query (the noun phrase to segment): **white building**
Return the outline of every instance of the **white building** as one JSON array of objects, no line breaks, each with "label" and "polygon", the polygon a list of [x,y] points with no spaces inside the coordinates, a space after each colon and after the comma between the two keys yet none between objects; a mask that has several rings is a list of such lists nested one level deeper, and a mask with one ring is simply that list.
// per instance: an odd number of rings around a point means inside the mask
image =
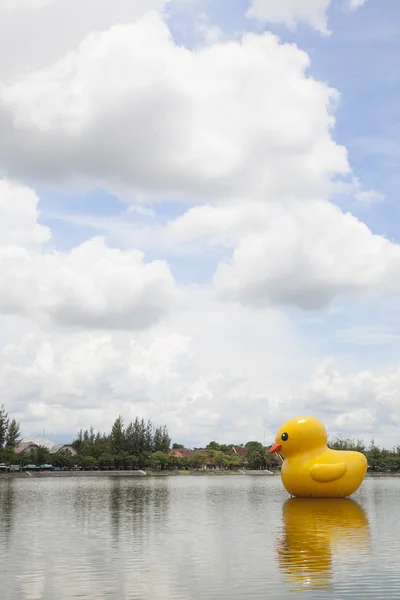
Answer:
[{"label": "white building", "polygon": [[38,447],[42,447],[48,450],[52,454],[58,453],[58,452],[70,454],[72,456],[76,456],[77,452],[74,447],[69,444],[61,443],[56,444],[46,438],[22,438],[18,443],[14,450],[15,454],[29,454],[36,450]]}]

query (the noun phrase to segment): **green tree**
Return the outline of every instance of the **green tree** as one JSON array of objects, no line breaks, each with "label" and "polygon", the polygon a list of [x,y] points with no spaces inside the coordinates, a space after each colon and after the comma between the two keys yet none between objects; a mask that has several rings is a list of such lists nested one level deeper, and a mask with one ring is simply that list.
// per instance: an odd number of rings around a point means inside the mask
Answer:
[{"label": "green tree", "polygon": [[83,433],[82,429],[78,432],[77,437],[72,443],[72,446],[79,452],[81,451],[83,444]]},{"label": "green tree", "polygon": [[40,466],[44,464],[48,464],[50,461],[50,453],[47,448],[40,446],[33,452],[32,452],[30,456],[34,459],[34,463]]},{"label": "green tree", "polygon": [[[23,462],[25,457],[21,457],[14,454],[14,449],[11,447],[5,447],[2,451],[0,448],[0,451],[1,461],[6,463],[8,465],[13,464],[17,464]],[[24,463],[28,465],[28,462]],[[29,461],[30,463],[30,458]]]},{"label": "green tree", "polygon": [[178,443],[174,443],[172,446],[172,449],[184,449],[184,445]]},{"label": "green tree", "polygon": [[134,455],[128,455],[126,459],[127,467],[132,469],[136,469],[138,467],[139,461],[138,457]]},{"label": "green tree", "polygon": [[222,451],[218,450],[219,451],[213,451],[212,453],[213,459],[216,465],[220,468],[224,467],[226,464],[226,456]]},{"label": "green tree", "polygon": [[220,446],[216,441],[212,441],[206,446],[206,450],[211,450],[218,451],[220,450]]},{"label": "green tree", "polygon": [[226,461],[225,463],[228,468],[233,469],[238,469],[242,468],[244,463],[244,459],[242,455],[236,454],[235,454],[231,456],[226,456]]},{"label": "green tree", "polygon": [[165,425],[162,427],[161,434],[161,450],[166,453],[168,453],[170,448],[171,440],[166,426]]},{"label": "green tree", "polygon": [[267,451],[265,452],[266,462],[266,468],[270,470],[277,470],[282,466],[282,462],[276,454],[271,454]]},{"label": "green tree", "polygon": [[86,469],[93,470],[97,465],[97,461],[94,457],[90,456],[84,456],[82,459],[82,465],[84,469]]},{"label": "green tree", "polygon": [[8,413],[6,411],[4,405],[0,405],[0,448],[2,448],[6,442],[9,423]]},{"label": "green tree", "polygon": [[258,451],[263,449],[264,448],[262,444],[260,442],[254,441],[250,441],[246,443],[245,448],[247,448],[248,452],[248,453]]},{"label": "green tree", "polygon": [[114,457],[110,454],[103,454],[99,457],[98,462],[99,466],[100,466],[104,468],[109,468],[113,466],[114,466]]},{"label": "green tree", "polygon": [[144,450],[145,451],[142,451],[140,456],[139,459],[139,464],[141,468],[151,468],[153,464],[153,462],[152,453],[148,451]]},{"label": "green tree", "polygon": [[366,453],[368,463],[372,470],[380,471],[385,469],[384,458],[383,454],[379,447],[375,445],[374,439],[372,439],[369,447]]},{"label": "green tree", "polygon": [[248,450],[248,455],[247,459],[249,468],[254,470],[265,469],[267,460],[266,457],[266,450],[260,442],[256,442],[252,441],[247,443],[246,447]]},{"label": "green tree", "polygon": [[206,462],[206,455],[203,454],[198,452],[196,452],[190,457],[191,459],[191,464],[194,469],[200,469]]},{"label": "green tree", "polygon": [[114,463],[117,468],[125,468],[127,465],[127,461],[128,453],[124,451],[122,451],[122,452],[114,457]]},{"label": "green tree", "polygon": [[18,421],[17,423],[16,419],[12,419],[9,423],[7,431],[6,440],[6,445],[14,448],[16,445],[17,440],[18,440],[21,435],[20,427]]},{"label": "green tree", "polygon": [[332,440],[329,441],[328,444],[330,448],[340,450],[350,450],[362,452],[365,452],[366,448],[364,441],[362,439],[346,438],[341,438],[339,435]]},{"label": "green tree", "polygon": [[165,453],[161,451],[157,451],[152,454],[152,459],[158,463],[160,464],[161,470],[164,470],[166,465],[168,464],[168,458],[169,460],[168,454]]},{"label": "green tree", "polygon": [[153,427],[152,423],[149,419],[145,425],[144,432],[144,450],[149,451],[153,451]]},{"label": "green tree", "polygon": [[185,466],[185,460],[179,457],[173,456],[168,456],[168,468],[173,469],[181,468]]},{"label": "green tree", "polygon": [[387,455],[384,460],[384,464],[385,470],[392,471],[398,471],[400,466],[400,458],[396,456],[391,455]]},{"label": "green tree", "polygon": [[138,417],[124,429],[123,417],[119,416],[114,423],[110,434],[95,433],[93,427],[84,431],[80,430],[72,444],[78,452],[80,458],[90,456],[97,460],[99,465],[110,467],[114,465],[118,468],[151,466],[151,454],[156,451],[168,453],[171,441],[166,426],[154,428],[150,420],[146,422]]},{"label": "green tree", "polygon": [[154,470],[159,470],[161,467],[161,465],[157,459],[152,455],[151,458],[151,464],[149,468],[150,468]]},{"label": "green tree", "polygon": [[131,453],[138,449],[137,448],[135,444],[135,432],[134,425],[131,421],[126,428],[125,433],[125,448],[128,453]]},{"label": "green tree", "polygon": [[55,466],[60,468],[67,467],[71,467],[76,463],[71,455],[67,453],[60,452],[51,456],[51,463]]},{"label": "green tree", "polygon": [[130,423],[126,429],[125,434],[125,446],[127,451],[131,455],[139,456],[145,448],[145,425],[143,420],[140,421],[136,416],[135,421]]},{"label": "green tree", "polygon": [[181,468],[185,470],[187,469],[191,469],[193,465],[192,464],[192,457],[189,455],[184,455],[179,461],[179,463],[178,463]]},{"label": "green tree", "polygon": [[153,447],[154,452],[161,451],[162,451],[163,445],[163,438],[162,429],[161,427],[157,427],[154,432],[153,443],[152,445]]},{"label": "green tree", "polygon": [[220,450],[224,453],[228,455],[232,455],[233,453],[233,445],[231,444],[221,444],[220,446]]},{"label": "green tree", "polygon": [[124,449],[125,443],[125,436],[123,419],[120,415],[113,424],[110,437],[111,447],[114,453],[117,454],[121,453]]}]

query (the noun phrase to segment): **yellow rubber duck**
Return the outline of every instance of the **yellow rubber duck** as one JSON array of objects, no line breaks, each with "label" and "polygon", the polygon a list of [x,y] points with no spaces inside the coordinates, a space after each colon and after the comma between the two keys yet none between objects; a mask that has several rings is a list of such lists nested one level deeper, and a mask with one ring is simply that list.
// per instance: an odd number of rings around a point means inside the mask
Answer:
[{"label": "yellow rubber duck", "polygon": [[364,479],[367,469],[367,459],[363,454],[353,451],[340,451],[329,449],[327,445],[327,436],[325,427],[318,419],[307,416],[295,418],[285,423],[278,431],[275,442],[270,449],[270,453],[279,452],[284,458],[281,474],[283,485],[290,495],[300,497],[348,497],[358,489]]}]

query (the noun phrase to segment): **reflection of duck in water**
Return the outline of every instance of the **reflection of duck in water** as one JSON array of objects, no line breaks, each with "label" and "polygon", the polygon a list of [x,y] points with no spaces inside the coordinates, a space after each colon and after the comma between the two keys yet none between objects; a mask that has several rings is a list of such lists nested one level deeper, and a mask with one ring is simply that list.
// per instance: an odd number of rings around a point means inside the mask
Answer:
[{"label": "reflection of duck in water", "polygon": [[349,559],[353,554],[357,559],[369,549],[370,536],[368,519],[365,512],[357,502],[349,499],[299,499],[293,498],[286,501],[283,507],[283,537],[279,540],[277,550],[279,567],[287,576],[289,580],[299,588],[313,588],[330,587],[333,579],[333,559]]},{"label": "reflection of duck in water", "polygon": [[364,455],[358,452],[332,450],[327,447],[327,434],[324,426],[319,420],[312,417],[298,417],[287,422],[278,431],[275,444],[271,447],[270,452],[280,452],[285,459],[281,471],[283,485],[292,496],[307,497],[345,497],[354,493],[362,483],[367,470],[367,461]]}]

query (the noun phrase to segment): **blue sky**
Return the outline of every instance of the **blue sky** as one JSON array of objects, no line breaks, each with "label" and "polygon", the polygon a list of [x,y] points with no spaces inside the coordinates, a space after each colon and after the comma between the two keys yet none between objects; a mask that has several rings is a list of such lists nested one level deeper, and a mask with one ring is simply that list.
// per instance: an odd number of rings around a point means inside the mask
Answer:
[{"label": "blue sky", "polygon": [[[340,105],[335,115],[336,119],[334,138],[348,149],[351,166],[366,188],[375,188],[385,195],[385,204],[366,208],[352,203],[351,210],[375,232],[397,240],[399,234],[395,219],[399,217],[398,208],[398,165],[400,118],[398,98],[400,91],[400,80],[398,66],[398,57],[400,49],[400,4],[395,0],[387,0],[383,3],[376,0],[369,0],[358,11],[349,11],[342,2],[334,2],[328,11],[331,36],[322,35],[306,25],[299,24],[293,32],[286,27],[273,24],[262,25],[244,17],[248,4],[246,0],[232,0],[227,11],[225,1],[191,1],[184,11],[181,3],[173,12],[172,29],[178,42],[187,45],[195,45],[202,38],[193,31],[194,18],[200,9],[208,18],[209,23],[220,27],[227,37],[241,35],[243,31],[272,31],[284,42],[296,44],[309,55],[311,60],[309,74],[337,89],[341,95]],[[174,26],[174,16],[179,24]]]},{"label": "blue sky", "polygon": [[[196,0],[188,3],[176,2],[168,9],[171,15],[168,21],[177,43],[193,48],[203,43],[202,34],[197,31],[199,21],[204,14],[207,24],[221,28],[223,39],[239,37],[245,31],[272,31],[284,42],[296,44],[310,55],[309,75],[326,82],[340,92],[340,104],[335,114],[336,123],[332,137],[347,148],[351,166],[365,188],[372,188],[385,195],[385,203],[368,206],[361,205],[350,198],[336,198],[337,202],[365,222],[374,233],[387,236],[390,240],[399,241],[398,160],[400,151],[397,133],[400,129],[398,96],[400,91],[397,57],[400,50],[400,6],[396,0],[386,0],[384,6],[375,0],[370,0],[357,11],[350,11],[340,2],[333,3],[328,12],[331,35],[323,35],[306,25],[299,24],[294,31],[274,24],[262,25],[243,16],[249,3],[243,0],[231,0],[228,11],[224,1]],[[79,232],[69,228],[66,236],[66,226],[46,218],[46,214],[58,211],[100,216],[121,215],[127,205],[122,200],[101,190],[95,189],[77,196],[64,194],[62,190],[44,189],[39,188],[42,219],[52,225],[54,242],[62,248],[69,242],[72,246],[81,234],[83,240],[87,231]],[[169,202],[154,208],[162,220],[172,218],[184,212],[182,205],[171,198]]]},{"label": "blue sky", "polygon": [[[296,44],[311,57],[309,75],[327,83],[340,92],[340,104],[335,113],[334,139],[347,148],[351,166],[365,188],[373,188],[385,195],[385,202],[368,205],[361,204],[350,197],[333,198],[345,211],[349,210],[377,234],[399,242],[399,204],[397,190],[397,161],[392,150],[399,147],[396,132],[400,111],[398,103],[400,88],[396,58],[400,50],[400,5],[394,0],[387,0],[384,11],[378,2],[371,0],[357,11],[350,11],[337,2],[328,11],[331,35],[322,35],[308,26],[300,24],[292,31],[284,26],[261,24],[244,16],[249,3],[242,0],[231,0],[228,12],[223,1],[198,0],[186,4],[178,2],[169,9],[169,24],[177,43],[192,48],[203,44],[203,36],[198,30],[198,22],[221,28],[222,39],[237,38],[245,31],[273,31],[283,42]],[[391,303],[388,298],[389,314],[376,305],[376,297],[359,302],[354,312],[347,304],[347,309],[324,314],[314,319],[294,311],[291,316],[318,352],[328,355],[334,351],[343,364],[373,365],[377,363],[376,346],[379,345],[379,362],[385,364],[393,360],[393,352],[399,349],[398,324],[393,321]],[[185,213],[186,208],[171,198],[168,202],[152,204],[155,216],[151,218],[135,213],[126,215],[127,205],[122,199],[101,189],[93,190],[77,195],[63,195],[62,190],[38,189],[43,222],[51,227],[53,235],[52,243],[56,248],[67,250],[96,233],[96,229],[52,218],[56,214],[100,218],[118,217],[137,226],[156,220],[163,223]],[[224,253],[210,248],[194,261],[192,256],[173,253],[164,254],[176,279],[184,284],[209,283],[219,260]],[[146,252],[150,261],[161,256],[158,251],[150,249]],[[122,242],[114,237],[108,239],[112,245]],[[381,327],[384,331],[381,336],[372,333]],[[361,343],[359,337],[363,333],[368,337]],[[354,344],[358,356],[354,362]],[[390,335],[386,322],[390,318]],[[373,332],[368,322],[373,319]]]}]

